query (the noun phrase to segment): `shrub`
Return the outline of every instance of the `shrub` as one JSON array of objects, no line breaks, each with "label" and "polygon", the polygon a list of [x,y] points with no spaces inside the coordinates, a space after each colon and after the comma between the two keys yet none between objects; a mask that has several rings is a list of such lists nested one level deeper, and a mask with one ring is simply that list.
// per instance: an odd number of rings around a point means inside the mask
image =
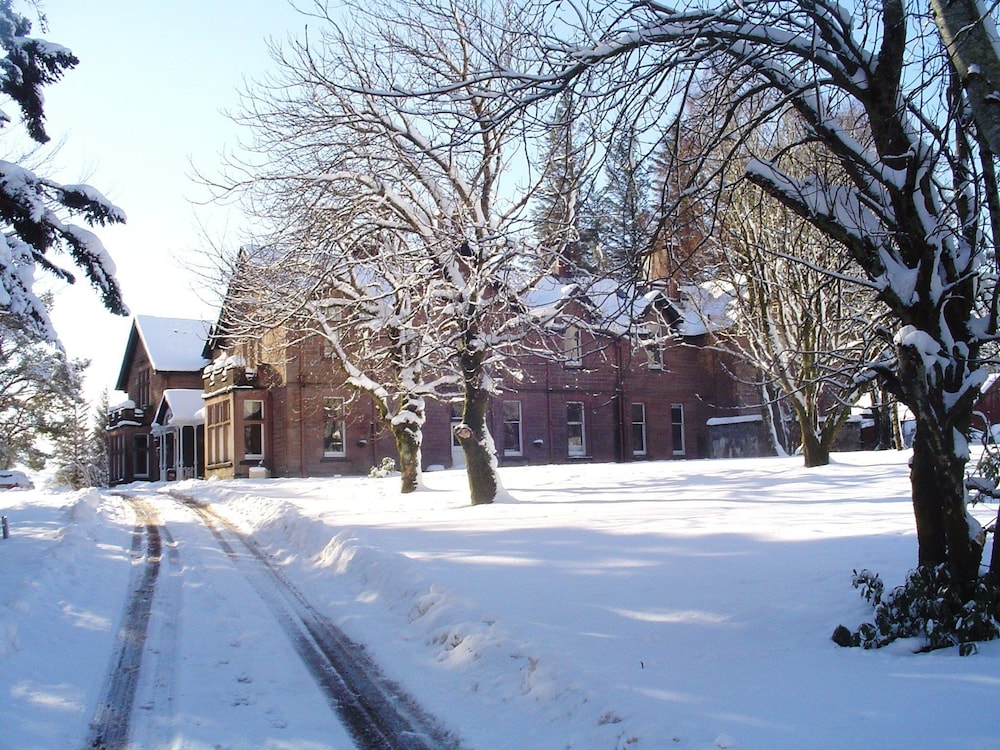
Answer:
[{"label": "shrub", "polygon": [[396,468],[396,463],[394,459],[390,457],[384,457],[379,465],[371,468],[368,476],[371,478],[384,478],[392,475]]},{"label": "shrub", "polygon": [[921,637],[925,642],[922,652],[959,645],[961,655],[977,653],[976,642],[1000,638],[1000,586],[995,575],[978,579],[971,596],[963,596],[959,586],[955,585],[944,565],[935,567],[918,567],[910,572],[904,584],[885,594],[883,583],[877,574],[868,570],[854,571],[853,585],[875,609],[874,621],[864,623],[854,633],[841,624],[835,631],[832,639],[840,645],[867,648],[880,648],[900,638]]}]

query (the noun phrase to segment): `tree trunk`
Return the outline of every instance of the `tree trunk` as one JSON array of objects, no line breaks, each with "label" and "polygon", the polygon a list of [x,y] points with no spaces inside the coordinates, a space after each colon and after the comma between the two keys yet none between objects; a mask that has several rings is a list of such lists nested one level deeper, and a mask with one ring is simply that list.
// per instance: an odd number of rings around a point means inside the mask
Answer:
[{"label": "tree trunk", "polygon": [[805,467],[810,468],[828,465],[830,461],[830,451],[823,441],[810,430],[806,430],[803,426],[802,431],[802,447]]},{"label": "tree trunk", "polygon": [[464,452],[472,505],[493,503],[499,488],[495,447],[486,424],[486,414],[489,398],[488,392],[482,385],[483,379],[482,364],[485,356],[480,352],[462,354],[462,365],[465,388],[462,422],[454,427],[456,437]]},{"label": "tree trunk", "polygon": [[[968,591],[978,577],[983,547],[973,530],[968,512],[965,486],[966,450],[956,443],[956,436],[966,432],[971,421],[974,402],[971,397],[959,401],[945,410],[936,403],[934,393],[927,387],[928,377],[922,354],[907,346],[898,346],[897,350],[900,383],[903,399],[914,413],[916,426],[911,463],[912,496],[918,539],[918,563],[923,566],[946,565],[959,586]],[[958,361],[953,370],[964,372]]]},{"label": "tree trunk", "polygon": [[989,571],[996,582],[1000,583],[1000,509],[998,509],[997,519],[994,521],[993,532],[992,551]]},{"label": "tree trunk", "polygon": [[910,473],[913,505],[918,545],[918,565],[931,567],[947,562],[947,546],[944,521],[941,504],[943,499],[939,494],[936,475],[937,469],[934,453],[925,434],[926,429],[918,422],[913,442],[913,454]]},{"label": "tree trunk", "polygon": [[413,493],[420,486],[421,464],[422,427],[425,421],[424,400],[416,396],[408,396],[399,413],[392,421],[392,430],[395,440],[400,463],[401,481],[401,494]]},{"label": "tree trunk", "polygon": [[805,468],[810,468],[828,465],[830,460],[830,452],[827,442],[823,440],[822,433],[817,434],[817,425],[819,421],[809,410],[805,405],[798,402],[793,402],[793,408],[798,422]]},{"label": "tree trunk", "polygon": [[951,450],[936,448],[935,444],[951,442],[948,435],[927,435],[929,429],[918,422],[911,472],[912,494],[917,525],[919,564],[931,566],[946,563],[959,585],[967,586],[977,578],[982,557],[982,545],[972,533],[964,484],[966,461],[956,458],[953,444]]},{"label": "tree trunk", "polygon": [[972,114],[981,135],[993,153],[1000,153],[1000,101],[995,94],[1000,88],[1000,58],[993,40],[996,36],[996,28],[985,6],[975,0],[930,0],[939,31],[953,66],[967,94]]}]

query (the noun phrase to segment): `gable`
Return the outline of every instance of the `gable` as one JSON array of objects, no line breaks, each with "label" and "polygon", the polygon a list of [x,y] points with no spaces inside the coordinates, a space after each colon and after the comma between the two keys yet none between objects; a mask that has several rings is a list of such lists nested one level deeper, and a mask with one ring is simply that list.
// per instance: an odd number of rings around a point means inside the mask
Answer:
[{"label": "gable", "polygon": [[210,329],[210,322],[194,319],[158,317],[141,315],[134,318],[121,368],[116,385],[116,390],[127,391],[130,374],[141,347],[149,361],[152,370],[158,372],[199,372],[211,362],[203,356],[205,345]]}]

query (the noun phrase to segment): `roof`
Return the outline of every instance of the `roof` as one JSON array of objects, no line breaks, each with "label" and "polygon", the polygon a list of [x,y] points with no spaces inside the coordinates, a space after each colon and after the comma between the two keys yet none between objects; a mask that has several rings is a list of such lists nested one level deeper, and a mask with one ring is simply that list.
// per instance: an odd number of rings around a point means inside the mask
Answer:
[{"label": "roof", "polygon": [[203,424],[205,420],[203,393],[202,389],[168,389],[164,391],[154,418],[154,424],[164,426],[181,426]]},{"label": "roof", "polygon": [[561,312],[572,300],[582,304],[592,315],[597,327],[612,335],[627,335],[654,306],[669,309],[668,318],[672,324],[676,321],[677,332],[683,336],[699,336],[730,325],[726,312],[733,296],[727,288],[710,284],[692,285],[683,289],[679,299],[671,299],[662,288],[651,286],[640,286],[604,278],[593,279],[587,278],[569,279],[547,274],[526,294],[526,302],[536,319],[555,323]]},{"label": "roof", "polygon": [[116,386],[118,390],[127,391],[128,377],[137,346],[141,342],[149,358],[153,370],[160,372],[199,372],[211,361],[202,356],[211,326],[210,322],[196,319],[174,318],[138,315],[134,319],[121,369]]}]

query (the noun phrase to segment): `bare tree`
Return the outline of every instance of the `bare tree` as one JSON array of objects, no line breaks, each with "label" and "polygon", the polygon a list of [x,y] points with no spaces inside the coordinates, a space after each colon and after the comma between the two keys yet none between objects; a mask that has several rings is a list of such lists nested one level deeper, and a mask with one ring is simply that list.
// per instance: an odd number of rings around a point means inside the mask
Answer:
[{"label": "bare tree", "polygon": [[[795,176],[822,173],[829,182],[841,181],[836,163],[824,163],[823,154],[805,148],[785,149],[805,141],[798,117],[790,113],[765,130],[743,136],[739,161],[728,148],[713,168],[719,177],[718,201],[708,207],[702,225],[711,227],[715,261],[710,274],[733,290],[727,318],[732,324],[716,332],[722,348],[747,363],[760,382],[756,383],[782,449],[800,445],[806,467],[826,465],[835,442],[863,392],[869,391],[874,375],[871,364],[886,359],[888,344],[878,333],[884,329],[886,313],[870,289],[856,280],[860,270],[840,245],[745,179],[740,167],[752,158],[770,159]],[[707,108],[693,100],[685,123],[686,139],[704,143],[713,139],[714,115],[720,96],[712,94]],[[726,84],[708,76],[702,86],[721,91]],[[785,414],[792,416],[797,430],[786,431]],[[767,106],[763,99],[746,108],[749,113]],[[695,174],[694,164],[679,171]]]},{"label": "bare tree", "polygon": [[827,465],[833,445],[873,375],[871,364],[888,345],[876,335],[884,314],[873,294],[853,280],[851,261],[827,238],[752,187],[745,184],[727,203],[717,228],[723,261],[716,271],[719,278],[728,280],[734,291],[728,317],[733,325],[716,332],[724,349],[746,362],[764,379],[759,385],[761,392],[775,393],[794,417],[805,466]]},{"label": "bare tree", "polygon": [[325,336],[350,385],[371,395],[394,432],[404,467],[404,491],[416,487],[424,397],[461,399],[464,413],[455,433],[466,455],[472,503],[491,503],[499,491],[495,448],[486,424],[486,406],[510,351],[524,336],[529,317],[522,298],[546,263],[523,263],[528,207],[540,177],[530,169],[521,123],[516,119],[457,138],[463,126],[499,120],[500,97],[485,84],[447,113],[398,92],[429,81],[462,86],[485,61],[518,53],[518,38],[507,32],[517,11],[511,4],[485,2],[463,12],[445,0],[423,0],[414,4],[351,3],[336,16],[322,3],[313,3],[308,14],[320,22],[305,37],[273,50],[278,72],[249,91],[238,119],[252,131],[255,161],[230,162],[231,172],[217,184],[225,194],[240,193],[254,214],[270,223],[251,274],[268,282],[244,285],[236,308],[253,313],[242,323],[247,331],[282,325]]},{"label": "bare tree", "polygon": [[[893,361],[875,365],[884,383],[914,414],[916,425],[911,479],[921,565],[945,565],[966,592],[978,576],[984,543],[967,511],[964,477],[968,454],[966,434],[985,373],[979,351],[996,333],[997,307],[992,301],[982,306],[984,264],[994,239],[997,182],[990,180],[992,155],[982,157],[963,117],[966,103],[958,88],[948,85],[948,63],[926,9],[905,0],[863,0],[850,8],[827,0],[734,4],[709,9],[696,4],[675,9],[657,2],[611,3],[592,8],[569,2],[546,4],[546,20],[538,24],[540,64],[515,73],[491,71],[507,83],[513,110],[524,109],[571,86],[581,98],[627,122],[656,122],[709,64],[729,77],[728,89],[737,94],[718,110],[723,141],[709,145],[738,154],[740,136],[771,127],[777,114],[793,109],[805,124],[805,141],[786,150],[822,148],[838,165],[840,177],[831,183],[823,174],[795,175],[773,159],[754,159],[745,165],[746,178],[843,247],[864,274],[863,282],[887,306],[896,322]],[[763,90],[770,94],[773,104],[737,122],[741,102],[755,99]],[[857,128],[846,128],[842,116],[847,111],[858,113]],[[437,87],[432,95],[460,97],[460,90]]]},{"label": "bare tree", "polygon": [[984,145],[994,154],[1000,154],[1000,54],[999,41],[995,20],[981,0],[930,0],[934,18],[958,78],[967,95],[972,114]]}]

